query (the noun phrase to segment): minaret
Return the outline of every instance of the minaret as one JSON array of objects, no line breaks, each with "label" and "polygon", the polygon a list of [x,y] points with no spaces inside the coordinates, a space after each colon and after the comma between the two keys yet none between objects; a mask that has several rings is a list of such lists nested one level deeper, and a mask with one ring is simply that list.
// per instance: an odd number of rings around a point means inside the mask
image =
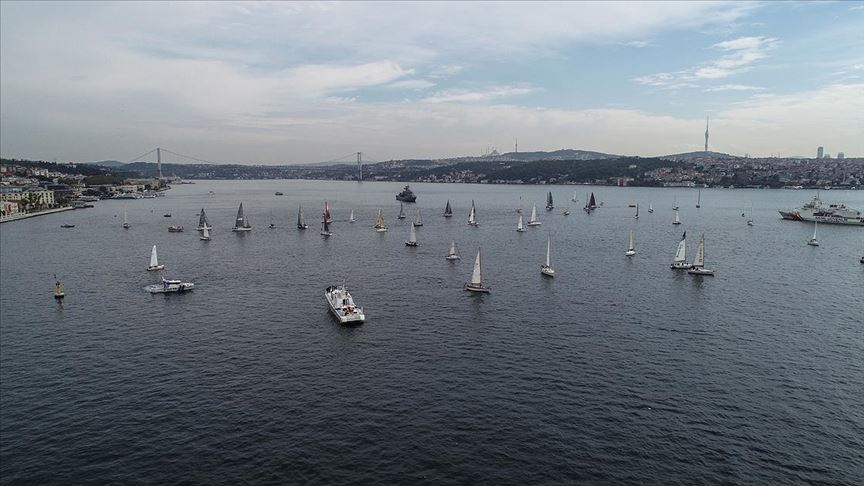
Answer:
[{"label": "minaret", "polygon": [[708,125],[709,119],[707,114],[706,116],[706,126],[705,137],[705,141],[704,152],[708,152],[709,131]]},{"label": "minaret", "polygon": [[516,137],[515,140],[515,153],[518,153],[518,137]]}]

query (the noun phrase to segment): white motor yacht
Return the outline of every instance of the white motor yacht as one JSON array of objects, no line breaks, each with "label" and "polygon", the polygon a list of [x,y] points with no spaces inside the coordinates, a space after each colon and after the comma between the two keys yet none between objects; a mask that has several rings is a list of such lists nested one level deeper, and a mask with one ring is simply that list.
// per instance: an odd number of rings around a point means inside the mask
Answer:
[{"label": "white motor yacht", "polygon": [[341,286],[330,286],[326,288],[324,294],[331,311],[340,323],[346,324],[351,323],[361,323],[365,321],[365,315],[361,306],[356,305],[344,282]]}]

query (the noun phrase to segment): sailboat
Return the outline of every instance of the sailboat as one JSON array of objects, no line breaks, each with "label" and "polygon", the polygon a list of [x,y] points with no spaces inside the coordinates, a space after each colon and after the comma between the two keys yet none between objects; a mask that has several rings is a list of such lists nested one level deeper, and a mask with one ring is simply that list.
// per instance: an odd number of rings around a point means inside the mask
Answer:
[{"label": "sailboat", "polygon": [[577,193],[575,190],[571,199],[571,201],[575,203],[576,202],[578,201]]},{"label": "sailboat", "polygon": [[332,222],[332,218],[331,213],[329,206],[329,202],[325,201],[324,210],[324,218],[328,223]]},{"label": "sailboat", "polygon": [[596,207],[596,202],[595,197],[593,192],[591,192],[589,200],[586,203],[584,210],[588,213],[592,212]]},{"label": "sailboat", "polygon": [[308,225],[306,224],[302,209],[302,204],[298,209],[297,229],[299,230],[303,230],[308,229]]},{"label": "sailboat", "polygon": [[689,274],[698,275],[713,276],[715,271],[704,268],[704,249],[705,243],[704,234],[703,234],[698,245],[697,250],[696,256],[691,267],[688,271]]},{"label": "sailboat", "polygon": [[128,211],[124,210],[124,220],[122,226],[124,229],[128,229],[130,228],[130,224],[128,223],[127,212]]},{"label": "sailboat", "polygon": [[329,227],[330,221],[329,206],[326,201],[322,215],[322,224],[320,234],[325,238],[331,237],[333,233],[331,232]]},{"label": "sailboat", "polygon": [[480,225],[477,221],[476,216],[476,210],[475,205],[473,199],[468,219],[468,225],[475,226],[475,227]]},{"label": "sailboat", "polygon": [[454,239],[451,243],[450,248],[447,255],[445,257],[446,260],[453,261],[460,260],[461,257],[459,255],[456,246],[455,241]]},{"label": "sailboat", "polygon": [[697,196],[697,200],[696,207],[697,209],[701,207],[701,189],[699,189],[698,192]]},{"label": "sailboat", "polygon": [[453,216],[453,212],[450,203],[449,199],[446,204],[445,209],[443,215],[444,217],[449,218]]},{"label": "sailboat", "polygon": [[541,267],[541,274],[550,277],[554,277],[555,273],[554,269],[551,266],[551,234],[547,239],[547,248],[545,262]]},{"label": "sailboat", "polygon": [[413,225],[418,227],[423,226],[423,224],[420,210],[418,207],[415,222],[414,221]]},{"label": "sailboat", "polygon": [[244,214],[242,202],[241,202],[239,207],[235,221],[235,225],[232,229],[232,232],[244,232],[251,231],[252,227],[250,226],[248,221]]},{"label": "sailboat", "polygon": [[551,191],[547,193],[547,203],[545,208],[548,212],[554,209],[553,200]]},{"label": "sailboat", "polygon": [[634,236],[634,234],[632,230],[630,232],[628,249],[625,253],[626,256],[631,256],[635,255]]},{"label": "sailboat", "polygon": [[531,216],[528,222],[527,221],[527,226],[537,226],[542,224],[543,223],[538,220],[537,216],[536,203],[534,206],[533,204]]},{"label": "sailboat", "polygon": [[387,230],[383,217],[382,211],[379,207],[377,214],[376,221],[374,227],[377,232],[386,232]]},{"label": "sailboat", "polygon": [[406,216],[404,212],[404,207],[402,203],[400,203],[400,209],[399,213],[397,217],[399,219],[405,219],[406,217]]},{"label": "sailboat", "polygon": [[207,217],[203,207],[199,215],[199,220],[198,227],[196,228],[198,231],[202,231],[206,228],[212,229],[207,218]]},{"label": "sailboat", "polygon": [[522,214],[522,197],[520,194],[519,201],[519,206],[516,208],[515,212],[518,214]]},{"label": "sailboat", "polygon": [[202,231],[202,233],[200,237],[199,236],[200,240],[204,241],[208,241],[211,239],[209,229],[209,227],[205,226]]},{"label": "sailboat", "polygon": [[814,231],[812,237],[808,240],[808,245],[813,246],[819,246],[819,243],[817,239],[817,230],[818,222],[814,220]]},{"label": "sailboat", "polygon": [[60,282],[57,278],[55,274],[54,276],[55,280],[54,293],[54,298],[58,300],[64,299],[65,295]]},{"label": "sailboat", "polygon": [[672,224],[675,225],[680,225],[681,223],[678,210],[676,208],[675,213],[675,218]]},{"label": "sailboat", "polygon": [[480,293],[490,293],[490,289],[483,284],[482,277],[481,255],[481,251],[478,247],[478,252],[475,261],[470,281],[465,283],[463,290]]},{"label": "sailboat", "polygon": [[635,212],[634,219],[639,219],[639,205],[637,202]]},{"label": "sailboat", "polygon": [[147,269],[149,271],[155,271],[164,269],[164,265],[160,264],[159,265],[157,252],[156,245],[154,245],[151,250],[150,263]]},{"label": "sailboat", "polygon": [[649,206],[648,211],[649,213],[653,213],[653,211],[654,213],[653,204],[649,202]]},{"label": "sailboat", "polygon": [[274,229],[275,227],[275,225],[273,221],[273,217],[272,210],[270,210],[270,222],[268,228],[270,229]]},{"label": "sailboat", "polygon": [[416,226],[413,222],[410,229],[409,238],[405,243],[406,246],[414,247],[418,246],[416,230]]},{"label": "sailboat", "polygon": [[348,222],[350,223],[354,223],[355,221],[354,210],[352,209],[349,216]]},{"label": "sailboat", "polygon": [[562,215],[566,216],[570,215],[570,212],[569,207],[568,207],[563,210]]},{"label": "sailboat", "polygon": [[674,270],[688,269],[692,266],[686,261],[686,232],[684,232],[676,250],[675,256],[670,268]]},{"label": "sailboat", "polygon": [[749,226],[753,226],[754,224],[753,216],[752,215],[752,203],[751,205],[750,212],[750,216],[747,221],[747,225]]},{"label": "sailboat", "polygon": [[520,213],[518,220],[516,231],[520,233],[525,232],[527,232],[527,228],[523,225],[523,219],[521,214]]},{"label": "sailboat", "polygon": [[677,197],[676,195],[673,199],[673,207],[672,209],[676,211],[679,209],[679,205],[677,203]]}]

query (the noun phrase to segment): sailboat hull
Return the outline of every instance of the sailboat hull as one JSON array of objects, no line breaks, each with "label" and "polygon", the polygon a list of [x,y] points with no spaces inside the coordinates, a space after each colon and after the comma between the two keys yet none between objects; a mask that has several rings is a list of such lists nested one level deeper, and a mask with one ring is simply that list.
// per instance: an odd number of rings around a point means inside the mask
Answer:
[{"label": "sailboat hull", "polygon": [[714,276],[714,271],[712,270],[701,268],[692,268],[688,270],[688,274],[694,275],[707,276]]},{"label": "sailboat hull", "polygon": [[553,277],[555,276],[555,272],[552,268],[548,267],[542,267],[541,270],[541,274],[544,276],[549,277]]},{"label": "sailboat hull", "polygon": [[158,265],[154,266],[150,266],[146,269],[149,271],[155,271],[162,270],[164,269],[164,265]]},{"label": "sailboat hull", "polygon": [[534,222],[529,222],[525,225],[530,226],[537,226],[542,225],[542,222],[536,221]]},{"label": "sailboat hull", "polygon": [[630,256],[634,256],[636,252],[634,251],[636,250],[627,250],[629,251],[625,252],[625,255],[629,257]]},{"label": "sailboat hull", "polygon": [[406,241],[405,244],[406,246],[411,247],[417,247],[419,243],[415,242]]},{"label": "sailboat hull", "polygon": [[488,287],[477,286],[470,283],[466,283],[464,286],[464,290],[476,293],[491,293],[491,291]]},{"label": "sailboat hull", "polygon": [[461,259],[461,257],[457,255],[449,255],[445,256],[445,259],[449,261],[456,261]]},{"label": "sailboat hull", "polygon": [[684,262],[675,262],[670,265],[670,269],[677,270],[686,270],[691,269],[692,265],[690,263]]},{"label": "sailboat hull", "polygon": [[231,229],[232,232],[248,232],[252,230],[252,228],[250,227],[236,227]]}]

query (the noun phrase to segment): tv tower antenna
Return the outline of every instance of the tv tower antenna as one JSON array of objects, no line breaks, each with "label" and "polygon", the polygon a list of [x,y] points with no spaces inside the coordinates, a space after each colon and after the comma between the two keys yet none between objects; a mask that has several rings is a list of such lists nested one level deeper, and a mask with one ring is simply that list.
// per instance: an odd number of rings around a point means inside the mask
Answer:
[{"label": "tv tower antenna", "polygon": [[706,115],[706,123],[705,140],[704,151],[708,153],[709,132],[709,115]]}]

